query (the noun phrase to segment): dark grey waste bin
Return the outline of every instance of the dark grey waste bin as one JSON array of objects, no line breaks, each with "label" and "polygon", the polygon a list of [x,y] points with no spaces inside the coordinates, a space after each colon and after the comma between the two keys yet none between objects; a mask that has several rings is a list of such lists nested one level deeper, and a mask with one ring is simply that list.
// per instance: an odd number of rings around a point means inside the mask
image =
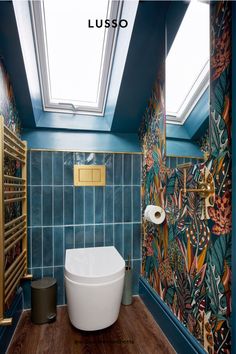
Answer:
[{"label": "dark grey waste bin", "polygon": [[38,280],[32,281],[31,286],[31,318],[32,322],[36,324],[40,324],[52,322],[56,319],[56,309],[57,287],[57,282],[55,278],[46,277]]}]

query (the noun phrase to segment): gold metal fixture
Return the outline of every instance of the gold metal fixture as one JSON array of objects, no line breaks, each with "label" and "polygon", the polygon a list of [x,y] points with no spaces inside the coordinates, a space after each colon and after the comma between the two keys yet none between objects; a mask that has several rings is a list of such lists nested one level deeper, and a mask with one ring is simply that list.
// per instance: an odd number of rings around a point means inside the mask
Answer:
[{"label": "gold metal fixture", "polygon": [[[21,279],[32,279],[31,275],[27,274],[27,143],[20,140],[9,128],[4,125],[4,120],[3,116],[0,116],[0,326],[11,325],[12,323],[12,318],[4,318],[6,304],[13,295]],[[17,177],[4,174],[4,157],[7,156],[21,164],[22,177]],[[22,208],[22,214],[18,217],[5,224],[5,205],[13,202],[21,202]],[[22,242],[21,252],[15,259],[8,269],[5,269],[5,259],[6,255],[18,242]]]},{"label": "gold metal fixture", "polygon": [[201,220],[209,219],[210,217],[208,212],[208,208],[214,206],[215,194],[215,186],[214,179],[211,173],[207,167],[206,166],[201,170],[200,175],[197,182],[198,182],[198,188],[187,188],[187,169],[192,166],[191,165],[183,166],[182,165],[183,170],[183,174],[184,186],[180,191],[186,197],[186,193],[190,192],[195,193],[199,193],[202,199],[202,209]]},{"label": "gold metal fixture", "polygon": [[104,165],[74,165],[74,185],[77,186],[105,186],[106,184],[106,166]]}]

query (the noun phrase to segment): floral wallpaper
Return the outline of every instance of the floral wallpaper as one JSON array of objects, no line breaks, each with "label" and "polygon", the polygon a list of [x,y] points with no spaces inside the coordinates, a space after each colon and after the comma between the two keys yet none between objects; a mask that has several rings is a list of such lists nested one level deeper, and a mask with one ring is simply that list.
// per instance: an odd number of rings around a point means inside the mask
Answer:
[{"label": "floral wallpaper", "polygon": [[231,70],[231,3],[226,1],[211,2],[211,40],[210,119],[209,129],[210,147],[210,156],[206,162],[190,165],[186,170],[187,189],[196,189],[205,178],[210,182],[214,181],[216,195],[206,202],[199,193],[187,192],[186,194],[181,191],[184,185],[184,169],[173,169],[166,167],[165,158],[165,121],[163,91],[164,87],[164,81],[158,78],[142,123],[140,134],[144,154],[142,192],[142,204],[143,212],[147,204],[161,205],[166,212],[166,219],[162,225],[155,225],[143,220],[143,275],[179,320],[201,344],[208,353],[230,353],[231,343],[230,323],[231,319],[231,232],[232,228],[231,211]]},{"label": "floral wallpaper", "polygon": [[[17,136],[20,136],[20,127],[21,127],[19,118],[15,103],[13,91],[10,81],[9,77],[6,70],[2,59],[0,57],[0,115],[4,117],[4,121],[5,125],[9,127]],[[5,156],[4,161],[4,174],[19,177],[21,177],[21,168],[20,163],[10,158]],[[21,203],[17,202],[15,203],[10,203],[5,205],[4,214],[4,222],[6,223],[12,220],[21,215]],[[5,258],[5,269],[7,269],[12,263],[20,252],[21,250],[21,242],[19,242],[8,252]],[[4,190],[10,190],[10,186],[9,188]]]},{"label": "floral wallpaper", "polygon": [[20,121],[16,107],[15,102],[12,85],[11,85],[9,76],[4,65],[3,60],[0,56],[0,115],[4,116],[4,121],[5,125],[9,127],[16,135],[20,136],[20,130],[21,126]]}]

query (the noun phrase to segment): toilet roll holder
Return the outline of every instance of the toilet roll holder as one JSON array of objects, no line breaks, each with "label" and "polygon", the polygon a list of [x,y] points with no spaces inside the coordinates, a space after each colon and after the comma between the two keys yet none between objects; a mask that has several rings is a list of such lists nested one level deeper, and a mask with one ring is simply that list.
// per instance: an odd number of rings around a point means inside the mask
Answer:
[{"label": "toilet roll holder", "polygon": [[208,219],[210,218],[208,211],[208,207],[212,207],[214,206],[215,196],[215,186],[214,179],[212,174],[206,166],[205,165],[203,169],[201,172],[197,182],[198,182],[198,188],[187,188],[187,170],[188,166],[184,167],[183,168],[184,182],[184,186],[180,191],[185,197],[188,192],[196,193],[200,193],[199,194],[202,199],[202,207],[201,220]]}]

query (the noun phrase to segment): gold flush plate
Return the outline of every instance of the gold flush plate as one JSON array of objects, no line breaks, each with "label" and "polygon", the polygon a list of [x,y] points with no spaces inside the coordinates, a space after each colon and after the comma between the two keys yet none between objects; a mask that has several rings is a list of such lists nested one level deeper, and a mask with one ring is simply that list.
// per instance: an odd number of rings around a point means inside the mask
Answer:
[{"label": "gold flush plate", "polygon": [[106,184],[106,166],[104,165],[74,165],[74,185],[77,186],[105,186]]}]

